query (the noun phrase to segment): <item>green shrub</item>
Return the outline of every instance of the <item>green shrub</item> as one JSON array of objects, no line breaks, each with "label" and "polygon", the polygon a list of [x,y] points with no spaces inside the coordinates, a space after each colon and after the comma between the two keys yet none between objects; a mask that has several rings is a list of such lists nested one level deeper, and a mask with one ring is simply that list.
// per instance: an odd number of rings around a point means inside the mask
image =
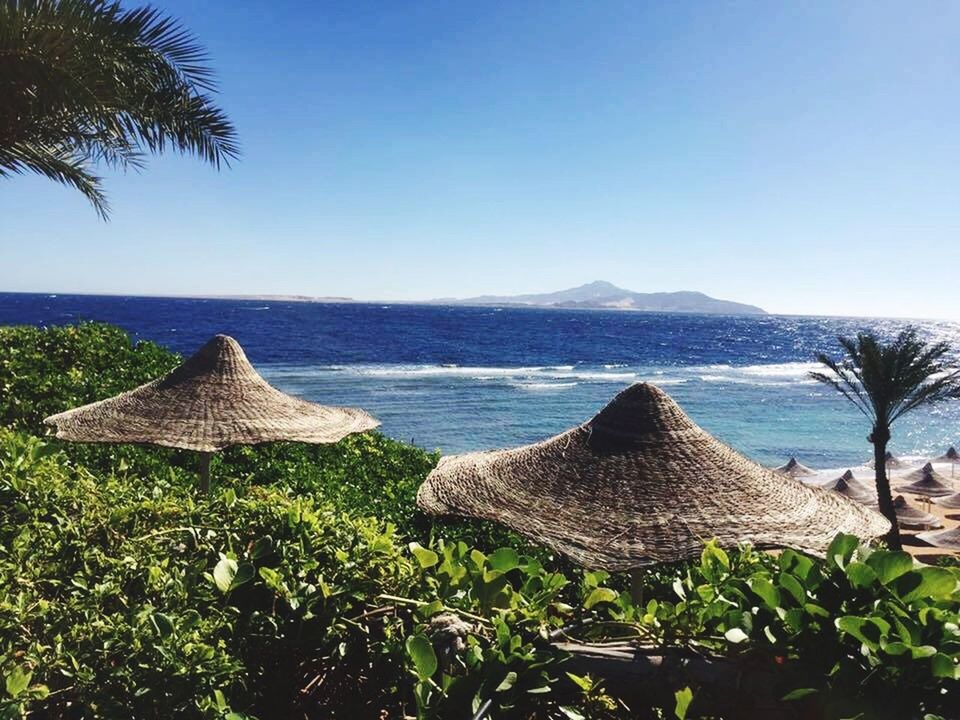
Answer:
[{"label": "green shrub", "polygon": [[213,495],[197,495],[193,454],[139,447],[81,446],[37,439],[42,416],[133,387],[168,370],[178,358],[151,344],[132,345],[122,331],[88,323],[74,328],[0,328],[0,414],[8,428],[0,433],[0,718],[393,718],[464,718],[485,707],[490,718],[594,718],[711,716],[716,689],[672,677],[659,694],[612,696],[598,678],[571,675],[550,639],[556,632],[588,642],[630,637],[656,648],[675,648],[732,663],[746,677],[759,672],[797,718],[916,718],[957,715],[960,649],[960,568],[917,566],[908,555],[863,547],[852,537],[839,536],[823,562],[788,550],[775,556],[745,548],[729,553],[708,542],[698,562],[653,566],[642,573],[643,602],[633,603],[622,575],[583,571],[493,524],[426,518],[415,509],[415,492],[437,457],[374,433],[348,438],[334,446],[277,445],[231,449],[215,459]]},{"label": "green shrub", "polygon": [[[444,536],[462,538],[489,549],[505,543],[520,543],[516,536],[491,523],[426,518],[416,510],[415,493],[439,456],[374,433],[351,436],[334,445],[312,445],[285,443],[230,448],[216,457],[213,464],[214,483],[239,487],[251,484],[286,486],[291,492],[329,501],[345,511],[394,523],[403,533],[422,539],[429,538],[437,523],[443,528]],[[78,325],[38,328],[26,326],[0,327],[0,425],[42,436],[49,431],[42,423],[46,416],[123,392],[168,373],[182,360],[179,356],[151,342],[134,343],[126,332],[109,324],[86,322]],[[64,443],[50,439],[72,463],[104,476],[117,470],[131,477],[167,476],[185,485],[195,481],[198,457],[195,453],[151,446]]]},{"label": "green shrub", "polygon": [[128,334],[119,328],[107,324],[86,322],[76,325],[46,327],[14,326],[0,327],[0,424],[39,435],[44,434],[43,419],[52,414],[117,394],[166,374],[179,363],[180,357],[151,342],[133,342]]},{"label": "green shrub", "polygon": [[577,697],[576,685],[553,689],[558,677],[546,671],[562,658],[544,641],[545,631],[569,620],[573,609],[555,602],[569,581],[509,547],[487,555],[458,542],[440,542],[433,550],[401,542],[392,526],[345,514],[328,504],[275,487],[222,488],[209,498],[165,476],[133,479],[122,474],[98,478],[82,468],[68,466],[62,453],[32,437],[0,430],[0,674],[8,685],[0,716],[77,717],[377,717],[412,713],[461,717],[489,698],[495,707],[557,708],[563,693]]}]

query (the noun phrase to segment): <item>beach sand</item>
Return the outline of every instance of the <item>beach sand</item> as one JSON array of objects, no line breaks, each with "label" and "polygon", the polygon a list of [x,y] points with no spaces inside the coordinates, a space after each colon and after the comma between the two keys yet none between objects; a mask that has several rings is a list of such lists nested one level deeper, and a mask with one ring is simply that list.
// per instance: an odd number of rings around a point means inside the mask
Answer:
[{"label": "beach sand", "polygon": [[[943,528],[936,531],[953,529],[960,526],[960,509],[945,508],[933,503],[928,503],[924,497],[896,491],[898,485],[905,484],[903,476],[923,466],[928,460],[921,458],[899,458],[910,465],[906,468],[888,471],[893,498],[900,494],[904,496],[909,505],[938,517],[943,524]],[[901,535],[904,549],[922,562],[935,563],[938,558],[945,556],[957,556],[957,552],[934,547],[914,536],[924,529],[913,529],[901,528]],[[956,491],[960,493],[960,465],[952,469],[950,463],[933,463],[934,470],[948,480],[952,480]],[[873,468],[863,465],[849,468],[856,478],[872,489],[875,487]],[[847,468],[818,470],[816,477],[802,478],[810,484],[830,481],[842,475]]]}]

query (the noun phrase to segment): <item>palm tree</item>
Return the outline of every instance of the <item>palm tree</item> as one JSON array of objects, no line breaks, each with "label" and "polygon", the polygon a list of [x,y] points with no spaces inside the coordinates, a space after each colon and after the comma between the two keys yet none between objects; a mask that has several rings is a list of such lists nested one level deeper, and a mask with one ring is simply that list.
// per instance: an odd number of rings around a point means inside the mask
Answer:
[{"label": "palm tree", "polygon": [[823,353],[816,356],[829,372],[810,372],[811,377],[836,389],[872,422],[872,431],[867,440],[873,444],[876,484],[880,512],[891,521],[892,528],[887,540],[894,549],[901,549],[898,524],[891,495],[885,460],[893,422],[915,408],[959,395],[960,391],[960,370],[948,368],[943,361],[950,347],[943,342],[928,344],[918,339],[915,329],[906,329],[887,345],[871,333],[860,333],[855,339],[841,336],[837,339],[845,352],[841,360],[835,360]]},{"label": "palm tree", "polygon": [[213,105],[209,95],[216,90],[205,52],[180,24],[150,7],[122,10],[118,3],[105,0],[0,0],[0,177],[34,171],[83,192],[104,219],[109,208],[94,166],[100,164],[121,169],[142,167],[145,153],[160,153],[169,147],[184,154],[194,154],[218,168],[239,155],[235,129],[222,111]]}]

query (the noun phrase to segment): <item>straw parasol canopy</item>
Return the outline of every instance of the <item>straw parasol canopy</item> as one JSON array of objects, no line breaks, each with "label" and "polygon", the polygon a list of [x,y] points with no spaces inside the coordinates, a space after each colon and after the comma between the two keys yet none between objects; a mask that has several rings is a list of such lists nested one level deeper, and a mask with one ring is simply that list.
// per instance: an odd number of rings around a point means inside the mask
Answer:
[{"label": "straw parasol canopy", "polygon": [[954,491],[950,485],[950,481],[942,476],[933,469],[932,465],[928,462],[923,467],[904,475],[902,479],[909,483],[896,488],[897,492],[902,492],[933,497],[953,494]]},{"label": "straw parasol canopy", "polygon": [[897,517],[898,523],[901,527],[914,528],[938,528],[942,527],[941,521],[935,516],[909,505],[902,495],[898,495],[893,502],[894,509]]},{"label": "straw parasol canopy", "polygon": [[816,471],[799,463],[793,456],[784,465],[774,468],[775,472],[797,478],[813,476],[817,475]]},{"label": "straw parasol canopy", "polygon": [[956,551],[960,549],[960,527],[952,529],[934,532],[927,532],[917,533],[916,537],[924,541],[933,546]]},{"label": "straw parasol canopy", "polygon": [[698,427],[668,395],[654,385],[638,383],[621,392],[590,421],[539,443],[507,450],[472,453],[443,458],[418,491],[417,502],[428,513],[468,516],[500,522],[588,567],[622,571],[655,562],[673,561],[700,553],[704,540],[715,538],[726,547],[748,542],[759,548],[788,547],[821,554],[839,531],[869,538],[887,533],[890,524],[881,515],[837,495],[779,475],[743,457]]},{"label": "straw parasol canopy", "polygon": [[960,493],[952,493],[954,494],[931,498],[931,502],[937,504],[938,506],[950,509],[955,509],[960,508]]},{"label": "straw parasol canopy", "polygon": [[868,488],[857,480],[856,480],[852,471],[849,468],[843,475],[820,486],[826,489],[831,490],[859,503],[869,505],[875,505],[877,500],[874,494],[870,492]]},{"label": "straw parasol canopy", "polygon": [[934,459],[933,462],[946,463],[960,463],[960,453],[951,445],[944,454]]},{"label": "straw parasol canopy", "polygon": [[225,335],[216,335],[191,357],[168,375],[120,395],[48,417],[45,422],[56,429],[56,438],[81,442],[144,443],[200,451],[208,464],[209,454],[234,445],[247,445],[278,441],[292,441],[310,443],[334,443],[348,435],[373,429],[380,423],[362,410],[319,405],[290,396],[270,386],[254,369],[237,341]]},{"label": "straw parasol canopy", "polygon": [[960,453],[951,445],[944,454],[934,459],[932,462],[945,463],[949,463],[951,468],[951,477],[954,476],[956,465],[960,463]]},{"label": "straw parasol canopy", "polygon": [[[909,464],[896,457],[888,450],[885,455],[885,460],[884,464],[886,469],[890,470],[899,469],[903,469],[909,467]],[[875,459],[871,459],[865,463],[866,467],[875,468]]]}]

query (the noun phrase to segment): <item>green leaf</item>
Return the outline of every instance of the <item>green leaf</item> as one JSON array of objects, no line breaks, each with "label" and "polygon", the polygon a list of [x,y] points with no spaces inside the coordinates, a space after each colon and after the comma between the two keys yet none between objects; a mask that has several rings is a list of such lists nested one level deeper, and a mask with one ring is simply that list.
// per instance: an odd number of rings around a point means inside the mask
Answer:
[{"label": "green leaf", "polygon": [[518,567],[520,561],[518,553],[512,548],[504,547],[498,549],[487,557],[487,561],[493,569],[502,572],[508,572]]},{"label": "green leaf", "polygon": [[836,628],[852,636],[874,651],[880,647],[881,640],[885,638],[890,628],[889,624],[880,618],[876,617],[867,618],[854,616],[845,616],[835,620]]},{"label": "green leaf", "polygon": [[27,672],[18,665],[12,670],[10,674],[6,676],[5,683],[6,691],[11,697],[15,698],[28,687],[32,678],[32,672]]},{"label": "green leaf", "polygon": [[675,715],[678,720],[685,720],[688,710],[693,698],[693,692],[690,687],[686,687],[675,692]]},{"label": "green leaf", "polygon": [[174,633],[174,624],[168,616],[162,613],[156,612],[151,617],[154,626],[161,638],[165,638]]},{"label": "green leaf", "polygon": [[602,602],[607,603],[615,602],[618,597],[618,593],[612,589],[606,588],[595,588],[589,595],[584,602],[584,608],[589,609]]},{"label": "green leaf", "polygon": [[903,602],[908,603],[921,598],[947,598],[956,590],[957,582],[956,576],[946,568],[925,567],[904,574],[897,578],[893,585],[895,591]]},{"label": "green leaf", "polygon": [[828,566],[832,565],[837,567],[843,569],[859,545],[859,539],[852,535],[838,534],[827,549],[826,557]]},{"label": "green leaf", "polygon": [[913,569],[914,565],[913,559],[907,552],[876,550],[866,559],[866,563],[874,570],[881,583],[885,585]]},{"label": "green leaf", "polygon": [[738,644],[748,639],[749,636],[740,628],[735,627],[728,630],[724,633],[724,637],[731,643]]},{"label": "green leaf", "polygon": [[871,566],[861,562],[855,561],[848,564],[845,569],[845,573],[852,586],[858,588],[864,588],[868,587],[876,582],[878,578],[877,574]]},{"label": "green leaf", "polygon": [[254,544],[251,553],[251,558],[255,560],[260,559],[272,553],[274,548],[274,545],[272,537],[268,535],[258,539]]},{"label": "green leaf", "polygon": [[422,682],[432,677],[438,667],[438,661],[432,645],[429,639],[424,634],[417,634],[408,637],[405,644],[406,650],[413,662],[418,676]]},{"label": "green leaf", "polygon": [[807,599],[806,592],[799,580],[789,573],[785,572],[781,572],[778,578],[779,585],[791,595],[798,605],[803,606]]},{"label": "green leaf", "polygon": [[931,657],[931,672],[936,677],[954,679],[960,676],[958,672],[958,667],[953,658],[939,652]]},{"label": "green leaf", "polygon": [[499,685],[496,687],[495,692],[503,692],[511,689],[514,685],[518,677],[515,671],[509,671]]},{"label": "green leaf", "polygon": [[421,568],[426,569],[435,566],[439,561],[439,557],[437,553],[429,549],[423,547],[418,543],[412,541],[409,545],[410,550],[417,560]]},{"label": "green leaf", "polygon": [[222,557],[215,567],[213,573],[213,578],[217,588],[224,593],[228,592],[238,569],[237,561],[226,557]]},{"label": "green leaf", "polygon": [[594,686],[588,677],[579,676],[566,671],[566,675],[579,687],[584,691],[588,691]]},{"label": "green leaf", "polygon": [[798,688],[788,693],[781,698],[782,701],[791,701],[798,700],[818,692],[817,688]]},{"label": "green leaf", "polygon": [[754,576],[748,581],[748,585],[753,592],[760,597],[769,608],[774,609],[780,607],[781,600],[779,592],[775,586],[767,579],[759,576]]},{"label": "green leaf", "polygon": [[255,567],[250,563],[244,563],[239,565],[230,586],[230,591],[252,580],[256,573]]}]

